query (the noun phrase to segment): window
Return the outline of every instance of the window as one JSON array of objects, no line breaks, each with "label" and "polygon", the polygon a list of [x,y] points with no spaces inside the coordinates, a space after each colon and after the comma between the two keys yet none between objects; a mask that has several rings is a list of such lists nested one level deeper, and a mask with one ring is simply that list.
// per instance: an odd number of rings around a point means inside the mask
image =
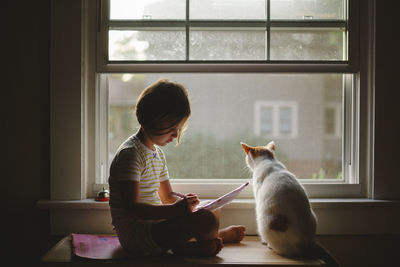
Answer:
[{"label": "window", "polygon": [[[111,1],[102,1],[99,24],[97,60],[97,152],[95,185],[99,187],[106,182],[109,164],[118,145],[137,130],[138,125],[133,111],[137,96],[146,86],[158,79],[166,77],[181,82],[188,88],[193,110],[189,128],[180,146],[169,145],[165,147],[169,170],[175,186],[196,184],[196,192],[200,192],[205,184],[213,183],[213,192],[226,191],[229,187],[249,178],[239,141],[255,145],[265,144],[272,139],[277,143],[278,158],[302,180],[311,196],[356,196],[363,194],[365,181],[360,179],[358,162],[360,69],[358,62],[358,32],[348,30],[358,23],[358,1],[277,1],[272,0],[232,1],[211,0],[205,1]],[[204,192],[211,187],[204,186]]]},{"label": "window", "polygon": [[262,136],[265,138],[295,138],[297,135],[297,102],[282,102],[278,100],[276,101],[257,101],[255,104],[255,121],[254,125],[255,125],[254,131],[257,136]]}]

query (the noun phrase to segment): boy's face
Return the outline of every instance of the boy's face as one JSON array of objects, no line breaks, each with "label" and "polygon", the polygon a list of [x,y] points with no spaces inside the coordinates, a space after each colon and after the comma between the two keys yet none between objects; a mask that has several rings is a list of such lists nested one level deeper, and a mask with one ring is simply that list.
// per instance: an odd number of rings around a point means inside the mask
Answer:
[{"label": "boy's face", "polygon": [[177,138],[180,131],[181,131],[187,120],[187,118],[184,118],[177,124],[169,128],[166,127],[168,127],[168,122],[163,123],[159,124],[160,128],[166,128],[168,129],[166,129],[161,131],[156,134],[149,134],[148,138],[149,137],[153,143],[159,146],[164,146],[171,142],[176,138]]}]

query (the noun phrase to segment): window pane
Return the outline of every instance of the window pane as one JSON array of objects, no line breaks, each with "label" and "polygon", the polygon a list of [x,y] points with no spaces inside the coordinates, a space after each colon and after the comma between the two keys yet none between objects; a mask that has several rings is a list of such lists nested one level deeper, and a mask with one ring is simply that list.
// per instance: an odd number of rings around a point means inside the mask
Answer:
[{"label": "window pane", "polygon": [[115,31],[111,30],[109,33],[109,59],[112,60],[185,60],[185,31],[174,31],[170,30],[166,31]]},{"label": "window pane", "polygon": [[271,31],[270,50],[271,54],[270,58],[273,60],[345,60],[344,53],[344,32],[340,30],[303,30],[299,29],[293,30],[289,30],[278,28],[273,28]]},{"label": "window pane", "polygon": [[311,0],[271,0],[271,19],[327,19],[340,20],[344,19],[344,0],[317,0],[319,1]]},{"label": "window pane", "polygon": [[272,135],[273,131],[273,108],[271,107],[261,107],[260,114],[260,126],[261,134],[268,135]]},{"label": "window pane", "polygon": [[243,20],[265,19],[266,9],[265,5],[266,1],[264,0],[232,0],[228,1],[220,0],[190,0],[190,18],[193,19],[230,20],[236,19],[240,20],[245,19]]},{"label": "window pane", "polygon": [[[325,138],[325,110],[328,105],[336,104],[342,105],[342,74],[263,74],[259,73],[227,74],[216,73],[212,74],[112,74],[108,74],[109,100],[109,161],[118,147],[128,137],[136,132],[139,126],[134,113],[134,107],[138,96],[143,89],[160,78],[167,78],[183,83],[188,90],[192,108],[192,113],[187,130],[180,145],[170,144],[164,147],[171,178],[246,178],[250,176],[245,166],[244,153],[239,143],[241,141],[253,145],[266,145],[272,138],[270,134],[255,131],[256,116],[256,104],[260,101],[271,103],[279,103],[290,102],[297,106],[298,125],[297,134],[293,137],[278,135],[273,137],[276,144],[277,156],[286,166],[300,178],[341,178],[342,162],[341,138]],[[283,122],[287,121],[290,111],[284,108],[280,110]],[[262,112],[267,119],[270,112],[266,109]],[[269,119],[264,120],[268,123]]]},{"label": "window pane", "polygon": [[289,107],[280,107],[279,110],[279,133],[282,134],[290,134],[292,130],[291,128],[292,124],[292,109]]},{"label": "window pane", "polygon": [[159,20],[164,19],[185,19],[186,9],[186,0],[152,0],[140,1],[118,0],[110,0],[110,20],[140,20],[144,19],[148,20],[155,19]]},{"label": "window pane", "polygon": [[212,31],[210,30],[206,31],[194,30],[190,32],[190,59],[193,60],[265,60],[265,29],[260,30],[255,30],[249,31],[241,30],[216,30]]}]

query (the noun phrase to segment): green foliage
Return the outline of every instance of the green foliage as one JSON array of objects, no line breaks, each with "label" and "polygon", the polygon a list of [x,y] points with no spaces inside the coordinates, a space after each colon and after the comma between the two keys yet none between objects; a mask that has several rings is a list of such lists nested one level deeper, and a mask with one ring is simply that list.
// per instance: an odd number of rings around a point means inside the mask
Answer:
[{"label": "green foliage", "polygon": [[[327,175],[325,169],[321,168],[320,168],[318,172],[319,173],[315,173],[315,171],[312,175],[312,179],[319,179],[330,178],[332,177],[327,177]],[[343,179],[343,176],[341,171],[337,174],[336,178],[339,179]]]},{"label": "green foliage", "polygon": [[326,173],[324,169],[322,168],[320,168],[318,173],[313,173],[312,176],[313,179],[322,179],[326,177]]},{"label": "green foliage", "polygon": [[[264,145],[271,140],[260,137],[252,136],[250,137],[245,134],[239,135],[229,139],[217,139],[214,135],[208,134],[195,134],[188,136],[184,136],[181,144],[176,146],[171,144],[163,148],[167,159],[170,177],[175,178],[243,178],[250,177],[250,173],[245,162],[245,154],[240,144],[241,141],[253,146],[260,145]],[[280,159],[285,156],[277,154]]]}]

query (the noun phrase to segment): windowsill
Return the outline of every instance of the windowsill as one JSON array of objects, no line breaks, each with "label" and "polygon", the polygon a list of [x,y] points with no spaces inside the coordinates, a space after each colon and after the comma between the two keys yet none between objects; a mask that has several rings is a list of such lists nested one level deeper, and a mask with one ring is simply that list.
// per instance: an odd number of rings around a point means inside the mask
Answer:
[{"label": "windowsill", "polygon": [[[318,219],[318,223],[317,234],[324,235],[338,234],[349,235],[386,234],[400,234],[400,201],[343,198],[327,199],[314,198],[309,200]],[[97,202],[93,199],[86,199],[82,200],[42,200],[38,201],[37,206],[42,209],[49,209],[50,211],[52,234],[67,234],[72,232],[87,233],[112,233],[112,228],[108,202]],[[233,224],[242,224],[246,226],[248,234],[257,234],[254,210],[255,204],[253,199],[236,199],[231,204],[224,206],[221,221],[221,226]]]},{"label": "windowsill", "polygon": [[[392,200],[375,200],[363,198],[313,198],[309,200],[313,209],[346,208],[362,208],[375,207],[400,208],[400,201]],[[79,200],[40,200],[37,202],[37,206],[42,209],[64,209],[105,210],[109,210],[109,202],[101,202],[95,201],[92,197],[87,199]],[[231,203],[227,205],[222,209],[253,209],[255,205],[254,199],[236,199]],[[210,200],[212,199],[203,199],[202,203]]]}]

